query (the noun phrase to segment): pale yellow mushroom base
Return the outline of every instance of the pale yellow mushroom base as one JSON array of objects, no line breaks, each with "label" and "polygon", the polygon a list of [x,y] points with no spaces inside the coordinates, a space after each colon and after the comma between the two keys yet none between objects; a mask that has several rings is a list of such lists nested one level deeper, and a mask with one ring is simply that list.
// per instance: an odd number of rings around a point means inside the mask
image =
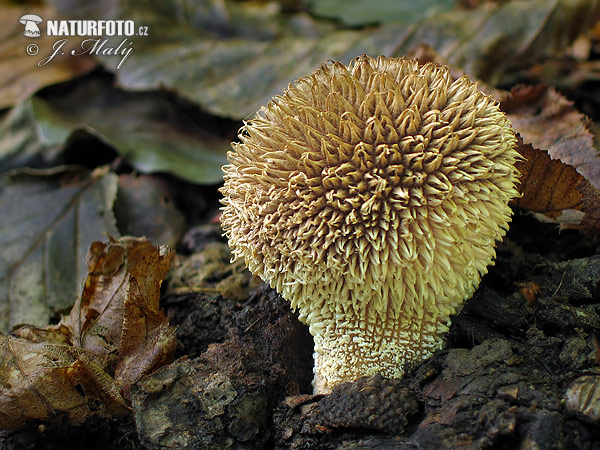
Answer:
[{"label": "pale yellow mushroom base", "polygon": [[[316,265],[311,268],[296,264],[296,276],[301,282],[282,284],[274,285],[299,311],[301,320],[307,324],[314,339],[315,377],[313,383],[315,393],[328,393],[335,384],[378,373],[391,378],[400,378],[407,367],[428,357],[443,346],[451,316],[461,309],[464,299],[471,297],[495,255],[495,241],[503,236],[506,231],[494,222],[480,221],[477,235],[471,235],[469,228],[461,224],[460,213],[453,216],[456,225],[445,224],[433,227],[425,233],[416,232],[423,226],[419,220],[409,224],[410,237],[403,244],[403,259],[393,262],[389,252],[379,252],[377,261],[369,259],[364,261],[358,252],[351,254],[345,264],[337,270]],[[499,222],[506,225],[510,219],[510,209],[505,206]],[[499,194],[495,201],[506,201]],[[319,280],[317,285],[307,280]]]},{"label": "pale yellow mushroom base", "polygon": [[422,310],[417,310],[412,304],[409,312],[404,311],[402,319],[387,320],[383,317],[379,317],[370,323],[363,321],[348,321],[322,317],[320,323],[326,324],[320,332],[314,335],[315,344],[314,361],[314,377],[313,384],[315,393],[328,393],[332,387],[343,381],[349,381],[379,373],[388,378],[399,378],[403,375],[405,368],[426,358],[443,346],[444,342],[442,338],[449,325],[449,315],[454,310],[447,307],[443,313],[433,304]]},{"label": "pale yellow mushroom base", "polygon": [[363,376],[369,376],[379,373],[388,378],[400,378],[404,374],[405,368],[426,358],[443,346],[442,334],[447,331],[447,325],[440,323],[436,324],[422,319],[412,320],[410,326],[401,326],[400,322],[396,322],[396,327],[385,329],[383,323],[377,324],[383,328],[363,331],[357,323],[354,327],[342,328],[330,327],[330,331],[321,336],[315,336],[314,371],[313,385],[315,393],[329,393],[334,385],[340,382],[358,379]]}]

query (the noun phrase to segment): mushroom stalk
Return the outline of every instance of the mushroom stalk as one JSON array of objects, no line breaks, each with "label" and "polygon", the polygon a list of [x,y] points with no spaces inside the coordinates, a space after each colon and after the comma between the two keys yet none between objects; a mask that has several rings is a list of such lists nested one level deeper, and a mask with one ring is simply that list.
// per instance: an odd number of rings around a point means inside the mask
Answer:
[{"label": "mushroom stalk", "polygon": [[427,357],[443,346],[443,335],[448,329],[450,318],[473,293],[495,256],[495,243],[505,235],[512,214],[507,202],[517,194],[516,139],[510,123],[491,96],[484,95],[466,76],[453,81],[447,68],[406,59],[360,56],[347,67],[337,62],[324,65],[311,76],[297,80],[246,123],[224,169],[225,176],[222,223],[235,257],[243,258],[250,270],[266,281],[295,307],[315,338],[315,392],[328,392],[335,384],[379,372],[388,377],[399,378],[407,367]]}]

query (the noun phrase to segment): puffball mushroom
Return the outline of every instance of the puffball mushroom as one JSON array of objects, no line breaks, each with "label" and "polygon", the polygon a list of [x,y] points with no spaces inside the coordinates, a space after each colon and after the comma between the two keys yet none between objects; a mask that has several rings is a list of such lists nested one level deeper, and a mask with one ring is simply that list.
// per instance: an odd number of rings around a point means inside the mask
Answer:
[{"label": "puffball mushroom", "polygon": [[390,378],[400,378],[407,366],[426,358],[441,347],[452,316],[474,292],[495,256],[495,243],[505,235],[512,214],[507,202],[517,195],[516,138],[510,123],[493,98],[483,93],[465,76],[453,81],[448,68],[401,58],[374,58],[363,55],[348,65],[332,62],[322,66],[313,75],[297,80],[246,123],[224,169],[222,225],[235,258],[243,258],[250,271],[264,279],[295,307],[314,337],[314,392],[325,393],[338,383],[377,373]]}]

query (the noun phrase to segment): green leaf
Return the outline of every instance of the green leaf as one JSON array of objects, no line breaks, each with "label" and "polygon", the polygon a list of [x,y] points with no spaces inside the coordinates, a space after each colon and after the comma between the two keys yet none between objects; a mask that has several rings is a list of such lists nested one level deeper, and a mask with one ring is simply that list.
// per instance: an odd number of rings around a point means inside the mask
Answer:
[{"label": "green leaf", "polygon": [[0,122],[0,172],[4,172],[18,167],[36,165],[44,165],[56,158],[57,154],[56,148],[54,144],[46,141],[39,135],[34,116],[30,100],[26,100],[13,108],[7,112]]},{"label": "green leaf", "polygon": [[67,92],[33,98],[31,102],[40,136],[47,142],[65,142],[74,130],[83,129],[115,148],[122,155],[138,170],[144,173],[169,172],[189,181],[201,184],[213,184],[222,181],[221,167],[226,161],[226,153],[230,148],[229,141],[216,137],[205,130],[201,125],[202,115],[189,113],[168,96],[161,93],[129,93],[113,87],[111,82],[102,77],[83,79]]},{"label": "green leaf", "polygon": [[375,2],[371,0],[311,0],[308,7],[312,13],[318,16],[337,19],[344,23],[352,26],[396,21],[405,24],[414,24],[426,18],[454,9],[456,0],[379,0]]},{"label": "green leaf", "polygon": [[87,273],[85,257],[89,245],[93,242],[104,238],[105,233],[118,236],[112,209],[117,191],[117,175],[98,170],[91,174],[59,168],[51,171],[22,171],[3,178],[0,187],[0,331],[6,332],[18,324],[31,324],[39,327],[47,325],[57,313],[68,311],[80,293],[82,283]]},{"label": "green leaf", "polygon": [[[239,119],[248,117],[275,95],[280,94],[291,81],[308,75],[330,58],[345,63],[364,52],[371,55],[404,56],[422,44],[429,44],[445,60],[491,85],[501,82],[503,75],[521,65],[530,65],[533,61],[561,53],[573,39],[600,18],[600,3],[587,0],[516,0],[499,5],[488,3],[473,9],[456,9],[429,16],[417,23],[397,21],[361,30],[334,30],[327,24],[301,14],[287,15],[269,10],[268,21],[261,20],[247,3],[207,0],[191,3],[166,0],[149,4],[122,0],[114,3],[114,17],[135,20],[136,26],[148,24],[148,36],[135,36],[130,40],[133,51],[118,69],[122,56],[99,56],[107,69],[115,71],[119,83],[126,88],[143,90],[167,87],[195,102],[212,114]],[[90,14],[89,3],[78,0],[62,0],[63,12],[75,14]],[[120,40],[113,38],[106,44],[116,48]],[[413,8],[422,7],[421,2],[412,2]]]},{"label": "green leaf", "polygon": [[118,193],[114,207],[114,212],[117,219],[118,228],[126,235],[137,236],[144,236],[155,245],[166,245],[174,249],[186,227],[186,219],[184,215],[176,206],[172,196],[173,189],[163,180],[154,176],[144,175],[137,176],[131,175],[120,175]]}]

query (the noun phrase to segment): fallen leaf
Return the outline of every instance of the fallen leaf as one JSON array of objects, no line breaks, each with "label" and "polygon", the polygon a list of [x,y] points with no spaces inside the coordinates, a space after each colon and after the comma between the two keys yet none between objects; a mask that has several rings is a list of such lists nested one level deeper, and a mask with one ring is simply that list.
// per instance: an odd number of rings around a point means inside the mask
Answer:
[{"label": "fallen leaf", "polygon": [[513,204],[540,214],[539,219],[560,224],[561,228],[576,228],[593,235],[600,232],[600,158],[593,144],[593,137],[589,130],[590,123],[585,116],[574,108],[572,104],[554,89],[543,86],[519,86],[511,91],[511,95],[502,101],[501,106],[526,145],[520,145],[519,150],[525,160],[516,165],[521,174],[520,190],[522,197],[514,200]]},{"label": "fallen leaf", "polygon": [[600,189],[600,156],[594,147],[593,136],[589,130],[590,122],[585,116],[574,108],[572,103],[554,89],[543,86],[519,86],[511,91],[511,97],[502,102],[502,108],[507,114],[515,129],[523,138],[524,142],[530,143],[536,148],[547,150],[551,158],[559,160],[572,166],[598,189]]},{"label": "fallen leaf", "polygon": [[550,218],[557,218],[564,210],[577,209],[583,196],[576,188],[584,179],[573,167],[551,158],[548,152],[534,148],[531,144],[519,146],[519,152],[526,160],[517,163],[517,168],[521,174],[520,181],[520,190],[522,196],[514,200],[514,204],[525,209],[544,213]]},{"label": "fallen leaf", "polygon": [[186,219],[182,212],[175,205],[171,189],[168,183],[159,178],[146,175],[137,176],[131,175],[120,175],[118,192],[114,207],[114,211],[119,229],[124,235],[144,236],[155,245],[167,245],[174,248],[186,227]]},{"label": "fallen leaf", "polygon": [[143,376],[166,363],[172,357],[177,345],[174,328],[169,326],[169,321],[159,307],[160,289],[161,283],[169,267],[172,254],[167,247],[155,247],[147,239],[126,237],[119,240],[112,239],[107,243],[95,242],[90,248],[88,259],[89,273],[81,296],[69,315],[62,320],[55,328],[65,334],[73,345],[103,355],[119,354],[114,376],[116,385],[127,397],[129,386]]},{"label": "fallen leaf", "polygon": [[[146,90],[166,87],[199,104],[207,111],[215,115],[240,119],[251,115],[275,95],[281,93],[292,80],[312,73],[322,62],[332,59],[347,63],[360,54],[403,56],[422,44],[428,44],[450,63],[492,85],[497,84],[505,73],[520,65],[530,65],[532,61],[562,52],[573,39],[600,18],[600,4],[586,0],[539,0],[507,2],[501,5],[486,4],[474,9],[457,9],[433,16],[409,26],[399,21],[361,30],[333,29],[329,25],[301,14],[268,14],[269,19],[276,24],[261,29],[263,22],[248,11],[248,3],[200,1],[193,4],[168,1],[160,2],[160,8],[128,2],[114,2],[113,17],[149,24],[150,35],[134,42],[135,51],[115,74],[120,85],[129,89]],[[65,14],[101,17],[106,14],[99,5],[95,8],[80,0],[56,0]],[[115,67],[114,57],[102,57],[108,68]]]},{"label": "fallen leaf", "polygon": [[117,418],[131,413],[127,401],[130,386],[143,376],[152,372],[170,360],[176,347],[175,329],[169,326],[167,318],[159,308],[160,284],[169,266],[171,254],[167,247],[156,248],[143,238],[121,238],[107,243],[93,242],[87,259],[89,271],[81,296],[69,315],[57,325],[41,328],[27,326],[18,328],[9,336],[0,334],[0,429],[17,427],[30,419],[47,419],[63,413],[73,424],[83,423],[91,414]]},{"label": "fallen leaf", "polygon": [[557,159],[552,159],[546,151],[534,148],[531,144],[520,144],[518,150],[525,159],[516,164],[517,168],[521,174],[519,188],[521,196],[510,203],[532,212],[541,213],[537,217],[543,221],[550,221],[560,224],[562,228],[569,228],[580,229],[588,234],[594,235],[600,232],[600,195],[598,191],[587,179],[577,172],[576,168]]},{"label": "fallen leaf", "polygon": [[410,0],[383,0],[376,2],[368,0],[310,0],[308,4],[309,11],[317,16],[337,19],[348,25],[354,26],[361,25],[367,25],[397,21],[408,25],[417,23],[426,18],[454,9],[456,0],[424,0],[417,2]]},{"label": "fallen leaf", "polygon": [[125,238],[116,241],[112,239],[107,243],[95,242],[90,248],[88,259],[89,274],[81,296],[69,315],[62,320],[56,328],[66,335],[73,345],[103,355],[119,354],[114,376],[114,383],[126,397],[131,384],[164,364],[172,357],[177,345],[174,328],[169,326],[169,321],[159,307],[160,285],[169,267],[172,254],[167,247],[155,247],[145,238]]},{"label": "fallen leaf", "polygon": [[83,291],[68,316],[63,317],[57,328],[66,336],[72,345],[98,353],[116,353],[121,332],[123,310],[126,294],[128,277],[127,264],[127,249],[120,245],[113,245],[97,241],[91,244],[86,260],[88,268],[88,274],[83,287]]},{"label": "fallen leaf", "polygon": [[111,148],[83,129],[77,128],[69,135],[60,137],[44,134],[37,120],[32,103],[32,97],[5,112],[0,122],[0,173],[25,167],[37,169],[48,169],[59,166],[82,163],[89,167],[100,166],[110,163],[114,158],[114,153]]},{"label": "fallen leaf", "polygon": [[597,236],[600,232],[600,192],[593,184],[586,180],[578,186],[578,189],[582,195],[581,205],[580,209],[585,215],[579,224],[575,228],[582,229],[586,234]]},{"label": "fallen leaf", "polygon": [[[147,312],[157,313],[160,284],[169,266],[171,255],[165,248],[157,249],[147,239],[126,237],[119,240],[111,239],[108,243],[94,242],[90,247],[87,257],[87,263],[89,270],[81,295],[73,307],[70,314],[62,319],[56,328],[68,337],[72,345],[101,354],[112,354],[118,352],[121,346],[130,344],[122,341],[124,321],[132,320],[131,312],[125,311],[137,304],[144,306]],[[139,285],[143,285],[142,300],[139,299]],[[131,288],[132,283],[137,284],[138,288]]]},{"label": "fallen leaf", "polygon": [[32,419],[46,419],[63,412],[75,425],[81,423],[91,414],[109,414],[115,418],[128,413],[127,406],[102,366],[98,364],[98,356],[70,346],[41,343],[34,343],[22,338],[0,334],[0,429],[15,428]]},{"label": "fallen leaf", "polygon": [[[115,373],[115,382],[125,397],[129,399],[129,388],[135,382],[170,361],[177,347],[177,341],[174,327],[169,326],[169,322],[164,313],[158,306],[158,300],[160,293],[160,286],[145,286],[138,283],[137,278],[132,275],[129,281],[123,320],[123,325],[119,349],[119,358]],[[159,274],[153,274],[162,277],[168,268],[168,259],[167,264],[163,263],[164,271]],[[152,269],[158,266],[151,265]]]},{"label": "fallen leaf", "polygon": [[103,169],[99,169],[90,174],[85,171],[58,168],[50,171],[24,170],[5,176],[0,183],[0,274],[0,331],[7,331],[18,325],[29,324],[41,327],[47,325],[58,313],[68,311],[77,297],[82,282],[86,276],[85,257],[88,246],[94,241],[103,237],[104,233],[118,234],[112,209],[117,190],[117,177]]},{"label": "fallen leaf", "polygon": [[144,173],[169,172],[194,183],[213,184],[222,181],[221,166],[226,163],[226,153],[230,148],[229,140],[214,136],[203,125],[203,116],[188,111],[167,95],[160,93],[131,93],[115,88],[111,77],[95,77],[79,80],[66,92],[62,89],[55,92],[45,92],[43,96],[36,96],[31,101],[37,129],[43,140],[60,146],[78,129],[83,129],[113,147],[138,170]]},{"label": "fallen leaf", "polygon": [[600,376],[596,373],[589,373],[591,374],[581,376],[573,380],[567,388],[565,395],[565,403],[568,410],[572,412],[580,414],[587,417],[590,422],[598,422],[600,419]]},{"label": "fallen leaf", "polygon": [[34,167],[39,166],[45,166],[56,160],[57,154],[55,147],[52,143],[44,142],[38,132],[30,100],[26,100],[18,104],[4,115],[0,121],[0,156],[0,172],[4,172],[24,166]]},{"label": "fallen leaf", "polygon": [[[536,0],[532,1],[510,1],[495,6],[493,1],[473,10],[466,10],[464,16],[454,16],[463,20],[457,26],[472,33],[461,34],[462,40],[451,42],[452,49],[447,53],[441,52],[451,63],[464,69],[468,74],[473,75],[491,85],[498,85],[504,75],[520,67],[529,66],[536,61],[563,54],[568,45],[581,33],[594,26],[600,15],[600,5],[586,0]],[[471,14],[478,18],[479,12],[487,9],[491,12],[484,22],[475,27],[465,26],[465,21],[469,20]]]},{"label": "fallen leaf", "polygon": [[[45,65],[39,67],[38,62],[53,53],[53,47],[59,38],[45,36],[45,21],[40,24],[41,35],[34,39],[23,36],[24,27],[19,20],[23,15],[34,12],[45,20],[56,19],[56,12],[54,8],[47,6],[21,6],[1,4],[0,13],[0,108],[5,108],[16,104],[24,100],[43,87],[74,78],[93,69],[98,63],[90,56],[85,54],[77,57],[59,57]],[[63,52],[67,53],[73,48],[79,48],[81,39],[74,38],[64,46]],[[33,56],[28,55],[28,45],[36,45],[40,52]]]}]

